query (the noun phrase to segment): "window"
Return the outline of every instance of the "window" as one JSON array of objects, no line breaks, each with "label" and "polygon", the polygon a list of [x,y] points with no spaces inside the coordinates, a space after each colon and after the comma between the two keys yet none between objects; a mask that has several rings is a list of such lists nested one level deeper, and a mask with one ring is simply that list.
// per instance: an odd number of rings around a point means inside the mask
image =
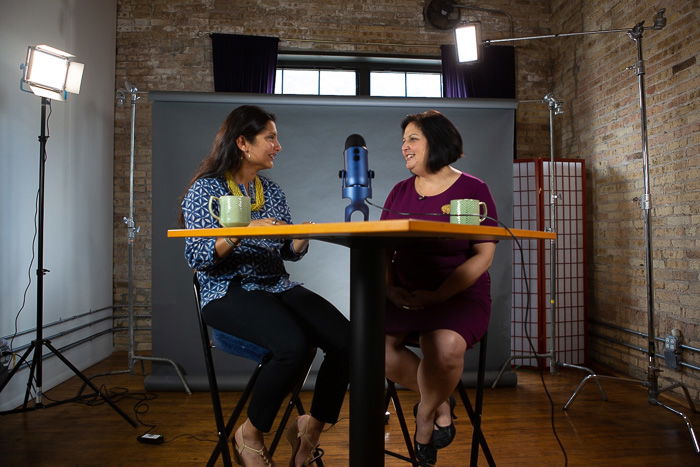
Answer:
[{"label": "window", "polygon": [[296,69],[278,68],[276,71],[275,94],[329,95],[356,95],[357,91],[356,78],[356,72],[352,71],[332,70]]},{"label": "window", "polygon": [[419,97],[442,97],[442,75],[437,73],[399,72],[370,72],[370,96],[377,96]]},{"label": "window", "polygon": [[279,55],[276,73],[275,94],[327,95],[352,95],[410,97],[442,97],[441,59],[420,57],[376,56],[350,56],[329,54],[311,55],[287,52]]}]

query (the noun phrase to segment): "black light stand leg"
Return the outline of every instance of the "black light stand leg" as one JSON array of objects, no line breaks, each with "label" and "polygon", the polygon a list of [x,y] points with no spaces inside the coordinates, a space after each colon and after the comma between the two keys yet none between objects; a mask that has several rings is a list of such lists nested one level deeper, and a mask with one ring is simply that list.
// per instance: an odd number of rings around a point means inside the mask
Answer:
[{"label": "black light stand leg", "polygon": [[[42,375],[42,352],[44,345],[89,386],[133,427],[139,426],[106,396],[100,393],[98,388],[88,379],[43,337],[43,276],[49,271],[43,268],[44,212],[44,195],[46,151],[46,142],[49,137],[46,133],[46,109],[51,106],[49,98],[41,97],[41,119],[39,140],[40,144],[39,159],[39,183],[37,251],[37,301],[36,324],[36,338],[0,387],[0,392],[4,389],[30,352],[34,352],[30,370],[24,402],[22,408],[8,411],[0,412],[0,415],[34,410],[38,408],[45,408],[59,404],[66,401],[57,402],[47,405],[43,404]],[[28,403],[33,379],[36,383],[35,405],[28,408]]]}]

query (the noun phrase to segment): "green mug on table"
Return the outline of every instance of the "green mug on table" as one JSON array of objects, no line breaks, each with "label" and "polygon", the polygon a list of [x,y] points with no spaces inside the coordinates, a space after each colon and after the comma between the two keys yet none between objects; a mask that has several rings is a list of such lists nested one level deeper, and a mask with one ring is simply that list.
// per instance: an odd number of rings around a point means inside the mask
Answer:
[{"label": "green mug on table", "polygon": [[[222,227],[240,227],[249,225],[251,218],[251,207],[250,198],[246,196],[239,196],[228,195],[220,197],[212,196],[209,199],[208,208],[211,215],[219,222]],[[217,199],[219,206],[218,217],[213,210],[213,201]]]},{"label": "green mug on table", "polygon": [[450,203],[450,223],[470,225],[478,225],[485,220],[488,213],[487,204],[477,199],[453,199]]}]

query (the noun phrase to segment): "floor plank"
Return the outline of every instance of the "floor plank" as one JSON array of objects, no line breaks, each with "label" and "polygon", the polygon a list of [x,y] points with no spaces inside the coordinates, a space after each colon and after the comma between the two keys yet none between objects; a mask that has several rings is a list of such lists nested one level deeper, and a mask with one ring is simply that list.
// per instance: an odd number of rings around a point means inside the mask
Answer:
[{"label": "floor plank", "polygon": [[[208,393],[160,392],[152,395],[153,399],[139,403],[144,395],[142,375],[119,374],[95,378],[95,383],[109,389],[122,409],[145,424],[156,425],[150,431],[164,435],[166,443],[159,445],[147,445],[136,442],[137,435],[147,431],[146,427],[133,428],[106,404],[91,406],[73,403],[0,417],[0,466],[204,466],[214,445],[215,431]],[[568,411],[561,409],[583,375],[575,370],[567,370],[555,375],[545,374],[544,379],[554,401],[554,416],[556,429],[566,451],[569,466],[661,466],[700,465],[700,456],[694,452],[688,431],[680,417],[648,403],[646,390],[639,385],[608,381],[603,382],[610,399],[604,403],[594,385],[588,385]],[[530,370],[518,370],[518,387],[486,390],[483,424],[484,433],[498,465],[564,466],[564,457],[553,434],[550,416],[551,410],[538,373]],[[340,421],[322,437],[326,466],[342,466],[348,463],[348,407],[347,398]],[[439,452],[439,466],[468,466],[471,431],[466,414],[458,405],[456,422],[458,437],[454,444]],[[125,368],[125,353],[116,353],[108,359],[83,372],[88,376]],[[405,449],[396,418],[392,416],[386,431],[385,441],[388,448],[403,453]],[[58,400],[74,396],[82,384],[76,378],[46,392],[48,397]],[[401,401],[407,411],[409,429],[413,431],[413,419],[409,408],[418,400],[414,394],[400,390]],[[696,427],[700,426],[700,417],[676,400],[664,399],[666,403],[684,412]],[[274,457],[279,465],[286,465],[290,449],[283,441]],[[225,409],[230,410],[240,393],[224,393]],[[387,456],[385,466],[404,466],[409,464]],[[311,393],[303,393],[303,401],[308,407]],[[482,455],[479,465],[486,465]]]}]

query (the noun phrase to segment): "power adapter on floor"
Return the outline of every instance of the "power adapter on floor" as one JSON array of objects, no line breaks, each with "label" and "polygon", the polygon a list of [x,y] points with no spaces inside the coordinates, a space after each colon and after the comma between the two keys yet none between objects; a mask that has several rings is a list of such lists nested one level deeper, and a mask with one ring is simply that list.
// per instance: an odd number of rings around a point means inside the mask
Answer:
[{"label": "power adapter on floor", "polygon": [[147,444],[161,444],[165,441],[163,435],[146,433],[137,437],[137,441]]}]

